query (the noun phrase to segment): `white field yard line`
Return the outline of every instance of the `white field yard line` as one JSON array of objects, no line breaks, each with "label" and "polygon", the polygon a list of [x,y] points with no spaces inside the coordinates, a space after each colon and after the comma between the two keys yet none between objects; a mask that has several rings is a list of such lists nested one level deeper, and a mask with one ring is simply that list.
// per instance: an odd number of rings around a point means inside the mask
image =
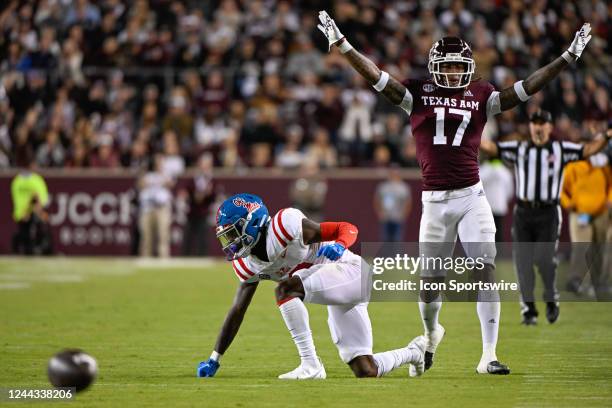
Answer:
[{"label": "white field yard line", "polygon": [[[214,387],[215,389],[222,388],[226,388],[235,389],[237,385],[236,378],[214,378],[214,382],[204,379],[198,379],[194,376],[194,381],[202,381],[199,383],[195,383],[191,385],[178,383],[174,384],[161,383],[157,384],[145,383],[118,383],[98,382],[93,386],[112,387],[110,388],[135,387],[169,388],[188,389]],[[282,388],[293,388],[297,385],[296,381],[292,381],[273,379],[273,382],[266,384],[248,384],[240,383],[240,388],[263,388],[274,387],[275,389]],[[329,388],[344,387],[351,388],[355,388],[357,379],[353,378],[338,378],[333,381],[326,380],[316,381],[316,384]],[[388,381],[369,381],[366,388],[396,388],[405,386],[397,381],[392,382]],[[298,383],[302,385],[303,381]],[[245,380],[243,376],[241,380]],[[405,379],[403,381],[411,381]]]},{"label": "white field yard line", "polygon": [[205,268],[226,263],[223,258],[215,257],[181,257],[165,258],[143,257],[35,257],[0,256],[0,267],[3,269],[9,267],[19,267],[32,266],[55,269],[59,266],[84,264],[94,267],[107,267],[111,266],[151,268],[169,267],[184,268]]},{"label": "white field yard line", "polygon": [[30,287],[30,284],[25,282],[15,281],[14,282],[0,283],[0,290],[13,290],[26,289]]},{"label": "white field yard line", "polygon": [[34,282],[82,282],[86,277],[79,273],[46,274],[28,273],[19,274],[15,273],[2,273],[0,276],[0,280],[20,280]]},{"label": "white field yard line", "polygon": [[170,268],[207,269],[222,264],[222,260],[215,258],[171,258],[167,259],[149,258],[124,258],[82,257],[69,258],[63,257],[0,257],[0,290],[29,289],[31,282],[64,283],[76,283],[85,281],[88,276],[122,276],[129,275],[142,271],[157,271]]},{"label": "white field yard line", "polygon": [[224,262],[222,258],[202,257],[204,258],[169,258],[165,259],[155,258],[141,258],[135,259],[136,266],[140,268],[145,268],[149,269],[174,267],[175,268],[207,268],[223,264]]}]

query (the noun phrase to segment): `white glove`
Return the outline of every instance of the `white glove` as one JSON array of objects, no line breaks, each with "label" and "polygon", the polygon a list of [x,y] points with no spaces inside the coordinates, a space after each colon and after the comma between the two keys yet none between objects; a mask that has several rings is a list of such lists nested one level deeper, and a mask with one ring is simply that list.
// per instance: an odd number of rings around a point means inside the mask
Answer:
[{"label": "white glove", "polygon": [[330,17],[326,11],[319,11],[319,19],[321,24],[317,25],[318,29],[325,35],[327,39],[329,44],[328,51],[330,50],[332,45],[344,38],[337,26],[334,20]]},{"label": "white glove", "polygon": [[589,23],[584,23],[580,30],[576,32],[575,37],[573,41],[567,51],[575,56],[577,60],[581,55],[592,36],[590,34],[591,28]]}]

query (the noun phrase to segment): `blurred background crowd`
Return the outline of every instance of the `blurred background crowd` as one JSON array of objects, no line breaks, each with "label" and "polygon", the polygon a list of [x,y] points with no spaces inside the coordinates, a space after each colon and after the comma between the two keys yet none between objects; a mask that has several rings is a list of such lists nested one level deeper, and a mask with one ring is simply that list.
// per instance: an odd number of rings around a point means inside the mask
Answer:
[{"label": "blurred background crowd", "polygon": [[3,2],[0,18],[0,168],[22,166],[34,161],[38,167],[151,169],[158,165],[169,178],[196,164],[204,153],[214,167],[236,168],[249,167],[307,168],[416,166],[415,147],[406,118],[399,109],[382,100],[345,62],[336,49],[328,53],[326,40],[316,28],[318,9],[328,9],[352,44],[398,78],[425,77],[430,45],[444,34],[461,36],[472,45],[477,65],[477,76],[503,89],[560,55],[570,44],[576,29],[585,21],[591,22],[594,37],[582,59],[519,109],[504,112],[486,127],[485,137],[527,136],[526,116],[539,105],[554,113],[556,137],[574,140],[588,137],[590,125],[604,126],[612,116],[610,97],[612,3],[601,0],[567,1],[478,0],[382,1],[328,1],[246,0],[187,1],[167,0],[74,0],[27,0]]}]

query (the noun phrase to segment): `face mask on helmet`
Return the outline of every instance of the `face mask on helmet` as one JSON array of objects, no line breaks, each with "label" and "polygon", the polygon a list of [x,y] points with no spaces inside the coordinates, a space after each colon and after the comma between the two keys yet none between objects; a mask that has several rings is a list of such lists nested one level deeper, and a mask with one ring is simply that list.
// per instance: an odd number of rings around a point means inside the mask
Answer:
[{"label": "face mask on helmet", "polygon": [[[475,65],[470,47],[462,40],[456,37],[446,37],[435,43],[430,50],[428,67],[429,71],[433,78],[435,84],[440,87],[447,88],[463,88],[468,86],[475,71]],[[457,72],[448,72],[448,67],[459,66],[463,68]]]},{"label": "face mask on helmet", "polygon": [[[475,71],[475,65],[474,61],[463,57],[456,57],[455,59],[449,60],[447,56],[443,58],[434,60],[429,62],[429,70],[433,77],[435,84],[440,87],[449,88],[462,88],[468,86]],[[463,70],[460,72],[445,72],[445,64],[459,65],[463,66]]]},{"label": "face mask on helmet", "polygon": [[216,235],[226,256],[227,260],[234,260],[248,255],[254,243],[254,238],[245,233],[247,222],[244,218],[241,218],[233,224],[217,227],[217,231]]}]

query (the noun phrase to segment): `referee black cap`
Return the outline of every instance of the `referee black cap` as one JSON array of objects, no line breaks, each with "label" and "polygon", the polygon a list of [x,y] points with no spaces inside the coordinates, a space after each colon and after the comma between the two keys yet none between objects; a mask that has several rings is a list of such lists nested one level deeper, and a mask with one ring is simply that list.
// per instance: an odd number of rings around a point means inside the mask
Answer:
[{"label": "referee black cap", "polygon": [[530,115],[530,122],[547,122],[552,123],[552,116],[550,112],[543,110],[539,109]]}]

